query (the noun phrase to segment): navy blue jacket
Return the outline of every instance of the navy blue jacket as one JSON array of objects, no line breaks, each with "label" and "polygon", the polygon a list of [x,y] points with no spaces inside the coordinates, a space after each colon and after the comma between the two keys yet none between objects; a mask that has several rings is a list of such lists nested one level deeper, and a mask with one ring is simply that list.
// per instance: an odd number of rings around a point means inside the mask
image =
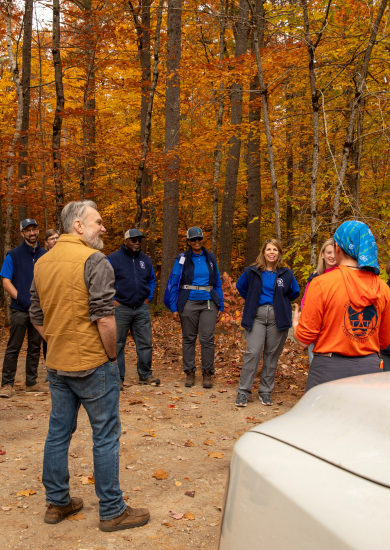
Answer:
[{"label": "navy blue jacket", "polygon": [[14,270],[11,282],[15,287],[18,293],[16,300],[12,298],[10,308],[18,310],[28,312],[31,303],[30,296],[30,290],[34,275],[34,267],[37,260],[48,251],[42,248],[38,242],[35,249],[24,241],[21,245],[12,250],[8,254],[11,256]]},{"label": "navy blue jacket", "polygon": [[[185,261],[182,274],[181,285],[192,285],[195,267],[192,258],[192,249],[190,248],[184,252]],[[209,272],[209,282],[207,286],[215,286],[217,275],[217,263],[216,256],[210,252],[205,247],[201,247],[206,258],[206,262]],[[190,294],[191,290],[187,289],[180,289],[177,305],[177,311],[182,312]],[[218,307],[220,307],[220,298],[214,287],[210,292],[212,298]],[[180,255],[178,255],[176,259],[180,260]]]},{"label": "navy blue jacket", "polygon": [[[277,269],[274,290],[273,304],[277,328],[280,331],[288,329],[292,326],[292,311],[290,302],[299,296],[299,292],[291,292],[291,287],[293,280],[293,270],[286,268]],[[247,288],[241,288],[240,279],[237,282],[236,287],[240,294],[245,299],[245,303],[241,325],[246,329],[250,331],[252,328],[259,302],[262,288],[262,271],[255,266],[250,266],[245,269],[244,273],[241,277],[247,280]]]},{"label": "navy blue jacket", "polygon": [[156,284],[156,279],[150,257],[140,251],[133,255],[128,250],[124,243],[119,250],[109,255],[108,258],[115,272],[115,282],[114,287],[116,291],[115,299],[120,303],[132,307],[138,307],[142,305],[146,299],[152,300],[154,291]]}]

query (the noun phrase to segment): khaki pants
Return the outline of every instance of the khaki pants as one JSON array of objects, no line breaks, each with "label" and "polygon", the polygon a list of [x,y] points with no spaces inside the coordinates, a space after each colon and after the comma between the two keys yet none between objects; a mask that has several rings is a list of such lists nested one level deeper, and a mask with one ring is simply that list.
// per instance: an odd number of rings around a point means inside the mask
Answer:
[{"label": "khaki pants", "polygon": [[260,382],[259,394],[270,394],[274,387],[274,381],[276,369],[279,357],[282,350],[288,334],[288,329],[281,331],[277,330],[275,315],[273,306],[269,305],[264,305],[258,307],[253,325],[251,331],[246,331],[245,335],[246,341],[246,351],[240,378],[238,392],[243,394],[247,397],[250,396],[254,379],[255,378],[264,348],[263,363]]}]

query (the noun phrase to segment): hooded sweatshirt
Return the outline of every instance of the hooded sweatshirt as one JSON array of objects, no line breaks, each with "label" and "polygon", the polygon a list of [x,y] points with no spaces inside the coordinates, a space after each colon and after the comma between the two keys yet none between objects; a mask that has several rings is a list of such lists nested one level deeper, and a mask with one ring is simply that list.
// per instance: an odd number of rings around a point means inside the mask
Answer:
[{"label": "hooded sweatshirt", "polygon": [[348,356],[363,356],[378,352],[390,344],[390,289],[378,276],[371,272],[360,269],[356,269],[345,266],[339,266],[330,272],[315,278],[311,283],[308,289],[306,299],[311,306],[303,308],[296,334],[298,339],[303,343],[308,345],[314,342],[314,353],[335,353]]}]

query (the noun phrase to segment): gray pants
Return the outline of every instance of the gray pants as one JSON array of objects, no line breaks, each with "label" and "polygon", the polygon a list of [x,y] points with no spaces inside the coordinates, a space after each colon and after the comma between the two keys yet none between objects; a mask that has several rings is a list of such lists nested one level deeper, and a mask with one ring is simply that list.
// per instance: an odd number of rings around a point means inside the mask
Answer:
[{"label": "gray pants", "polygon": [[213,300],[207,301],[197,301],[187,300],[183,310],[180,314],[181,325],[182,329],[182,347],[184,372],[196,371],[195,360],[195,349],[198,332],[201,346],[202,372],[209,372],[214,375],[214,351],[215,347],[214,342],[214,334],[218,312],[218,308]]},{"label": "gray pants", "polygon": [[274,387],[274,381],[276,369],[279,357],[282,350],[288,334],[288,329],[281,331],[277,331],[276,321],[273,306],[269,305],[264,305],[258,307],[253,325],[251,331],[246,331],[245,335],[246,341],[246,351],[240,377],[238,392],[250,397],[252,387],[263,351],[264,346],[263,364],[261,374],[259,394],[270,394]]}]

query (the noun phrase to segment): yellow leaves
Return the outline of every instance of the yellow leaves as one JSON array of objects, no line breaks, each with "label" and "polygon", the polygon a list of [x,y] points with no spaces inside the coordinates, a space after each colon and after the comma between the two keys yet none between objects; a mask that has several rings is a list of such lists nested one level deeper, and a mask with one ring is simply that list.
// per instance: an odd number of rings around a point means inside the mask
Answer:
[{"label": "yellow leaves", "polygon": [[79,479],[83,485],[94,484],[95,482],[94,474],[93,472],[92,476],[80,476]]},{"label": "yellow leaves", "polygon": [[177,481],[176,480],[175,485],[179,487],[180,486],[183,484],[179,481]]},{"label": "yellow leaves", "polygon": [[215,445],[213,441],[210,439],[208,439],[204,441],[203,444],[204,445],[211,446]]},{"label": "yellow leaves", "polygon": [[158,480],[162,480],[168,478],[168,474],[166,471],[162,470],[158,470],[151,476]]},{"label": "yellow leaves", "polygon": [[208,456],[211,458],[222,459],[224,457],[224,453],[215,451],[211,452],[210,452]]},{"label": "yellow leaves", "polygon": [[29,489],[25,490],[23,490],[19,492],[18,492],[16,496],[21,496],[30,497],[28,496],[32,495],[36,494],[36,491]]},{"label": "yellow leaves", "polygon": [[189,440],[185,442],[184,446],[187,447],[193,447],[194,445],[192,441]]},{"label": "yellow leaves", "polygon": [[188,511],[184,514],[183,519],[190,520],[195,520],[195,515],[190,512],[189,513]]}]

